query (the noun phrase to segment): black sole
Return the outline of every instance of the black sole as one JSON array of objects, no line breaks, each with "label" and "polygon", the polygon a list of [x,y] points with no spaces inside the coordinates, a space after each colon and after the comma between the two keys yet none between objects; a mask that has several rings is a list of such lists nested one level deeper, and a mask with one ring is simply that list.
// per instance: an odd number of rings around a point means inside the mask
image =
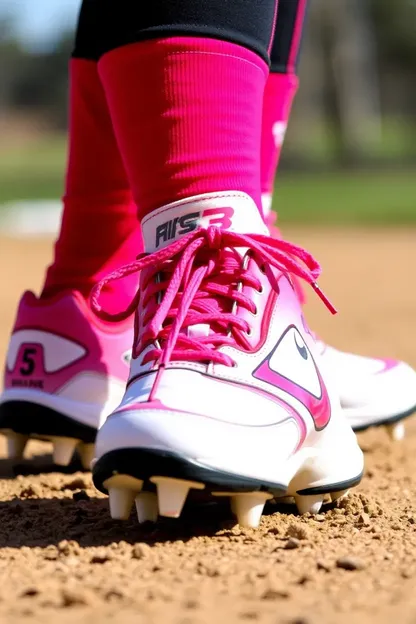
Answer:
[{"label": "black sole", "polygon": [[376,427],[390,425],[394,424],[411,416],[416,414],[416,404],[415,406],[406,411],[401,413],[394,416],[389,417],[377,422],[356,427],[353,427],[354,432],[359,433],[367,430],[371,428]]},{"label": "black sole", "polygon": [[126,448],[109,452],[99,459],[93,469],[93,478],[94,484],[102,493],[108,493],[103,483],[109,478],[118,474],[125,474],[145,482],[144,488],[149,489],[155,488],[148,480],[154,476],[167,476],[178,479],[202,483],[206,486],[204,492],[233,492],[274,491],[277,495],[286,493],[286,486],[277,483],[262,481],[247,477],[239,476],[206,466],[183,457],[176,453],[168,451]]},{"label": "black sole", "polygon": [[0,404],[0,430],[11,430],[16,433],[47,438],[52,437],[67,437],[77,439],[87,444],[94,443],[97,433],[96,429],[84,424],[78,422],[50,408],[41,405],[26,401],[16,401],[5,402]]},{"label": "black sole", "polygon": [[[154,489],[154,485],[149,481],[152,476],[163,476],[202,483],[206,486],[203,492],[246,492],[261,491],[273,493],[275,497],[287,495],[287,487],[282,484],[257,480],[252,478],[239,476],[206,466],[170,451],[152,450],[136,448],[127,448],[109,452],[99,459],[93,469],[93,482],[97,489],[104,493],[108,493],[104,484],[106,480],[119,474],[127,475],[144,482],[144,489]],[[346,490],[359,484],[364,474],[361,473],[354,478],[322,487],[312,487],[297,491],[298,495],[311,495],[326,494]]]},{"label": "black sole", "polygon": [[347,490],[358,485],[361,481],[363,476],[363,472],[362,472],[354,478],[326,486],[313,487],[300,490],[297,491],[297,494],[306,496],[308,495],[312,495],[329,494],[342,491]]}]

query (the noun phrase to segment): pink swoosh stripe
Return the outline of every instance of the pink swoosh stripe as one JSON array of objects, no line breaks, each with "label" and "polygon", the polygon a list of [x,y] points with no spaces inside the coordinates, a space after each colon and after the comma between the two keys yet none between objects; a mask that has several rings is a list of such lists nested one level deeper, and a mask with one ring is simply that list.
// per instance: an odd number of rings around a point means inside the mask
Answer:
[{"label": "pink swoosh stripe", "polygon": [[282,390],[300,401],[309,412],[314,422],[315,429],[319,431],[327,426],[331,417],[331,406],[328,394],[326,388],[319,371],[314,362],[320,385],[321,391],[321,397],[316,397],[300,386],[271,369],[270,364],[270,359],[274,352],[273,350],[254,372],[253,376],[261,381],[268,383]]}]

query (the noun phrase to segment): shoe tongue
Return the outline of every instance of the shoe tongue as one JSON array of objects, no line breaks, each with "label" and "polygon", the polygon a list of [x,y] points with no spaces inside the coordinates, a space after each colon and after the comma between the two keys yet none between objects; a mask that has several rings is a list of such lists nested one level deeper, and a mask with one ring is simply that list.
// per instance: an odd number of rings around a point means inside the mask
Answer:
[{"label": "shoe tongue", "polygon": [[261,234],[268,235],[268,230],[263,221],[258,208],[249,195],[239,192],[225,192],[199,195],[169,204],[154,211],[145,217],[141,223],[145,250],[149,254],[159,250],[200,227],[205,228],[216,226],[226,230],[243,234]]}]

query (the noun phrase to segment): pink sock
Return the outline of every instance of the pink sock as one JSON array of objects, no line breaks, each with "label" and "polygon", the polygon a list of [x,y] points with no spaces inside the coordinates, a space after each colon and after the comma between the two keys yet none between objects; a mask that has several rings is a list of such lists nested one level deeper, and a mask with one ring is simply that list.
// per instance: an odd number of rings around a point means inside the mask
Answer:
[{"label": "pink sock", "polygon": [[[267,82],[264,96],[261,153],[261,183],[263,216],[273,236],[281,238],[280,232],[275,225],[276,214],[271,212],[272,198],[274,181],[279,162],[292,105],[298,86],[298,77],[294,74],[283,74],[271,73]],[[301,303],[305,303],[305,296],[300,280],[295,280],[295,286]]]},{"label": "pink sock", "polygon": [[271,200],[275,176],[279,161],[293,100],[298,87],[298,79],[296,75],[271,73],[266,84],[264,96],[261,147],[261,186],[263,205],[263,212],[266,219],[269,215],[271,207]]},{"label": "pink sock", "polygon": [[[107,274],[118,267],[133,260],[141,250],[141,238],[137,222],[137,210],[129,186],[113,132],[104,92],[99,79],[96,62],[73,58],[70,63],[70,126],[68,163],[61,230],[56,244],[53,264],[48,269],[42,295],[46,298],[68,289],[79,290],[85,297],[89,295],[91,288]],[[137,284],[135,279],[122,281],[117,287],[117,301],[114,306],[119,308],[120,298],[129,300]]]},{"label": "pink sock", "polygon": [[266,64],[254,53],[238,45],[213,39],[176,37],[147,41],[124,46],[105,54],[99,62],[99,71],[106,93],[116,134],[135,199],[142,217],[149,212],[170,202],[203,193],[232,190],[247,192],[261,208],[259,151],[260,147],[263,92],[268,70]]}]

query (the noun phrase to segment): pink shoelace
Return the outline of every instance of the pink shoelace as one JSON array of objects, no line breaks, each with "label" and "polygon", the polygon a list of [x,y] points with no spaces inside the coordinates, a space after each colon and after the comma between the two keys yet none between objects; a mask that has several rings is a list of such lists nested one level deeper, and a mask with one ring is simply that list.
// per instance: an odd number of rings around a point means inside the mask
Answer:
[{"label": "pink shoelace", "polygon": [[[270,211],[265,220],[266,224],[269,230],[271,236],[276,239],[282,239],[282,234],[280,230],[277,225],[277,221],[278,217],[277,213]],[[306,296],[304,290],[300,281],[297,276],[293,276],[293,282],[296,292],[301,303],[303,306],[306,302]]]},{"label": "pink shoelace", "polygon": [[[126,319],[140,306],[140,325],[137,342],[133,349],[133,356],[137,357],[144,347],[154,343],[154,348],[148,351],[142,363],[156,360],[161,370],[172,360],[219,363],[228,366],[234,366],[232,358],[217,349],[226,345],[248,348],[247,334],[250,329],[249,324],[235,313],[236,305],[255,313],[255,303],[242,292],[242,285],[260,290],[261,284],[251,271],[243,266],[238,248],[248,249],[251,257],[261,267],[273,267],[286,274],[298,277],[309,283],[331,312],[336,313],[335,309],[316,284],[321,269],[316,260],[302,248],[288,242],[257,234],[248,235],[235,233],[211,226],[207,229],[198,229],[157,252],[139,256],[137,260],[114,272],[96,286],[91,295],[92,308],[99,318],[109,321],[120,321]],[[140,288],[126,310],[116,314],[110,314],[100,306],[100,293],[108,283],[140,271],[142,272]],[[198,332],[194,329],[208,326],[209,331]]]}]

